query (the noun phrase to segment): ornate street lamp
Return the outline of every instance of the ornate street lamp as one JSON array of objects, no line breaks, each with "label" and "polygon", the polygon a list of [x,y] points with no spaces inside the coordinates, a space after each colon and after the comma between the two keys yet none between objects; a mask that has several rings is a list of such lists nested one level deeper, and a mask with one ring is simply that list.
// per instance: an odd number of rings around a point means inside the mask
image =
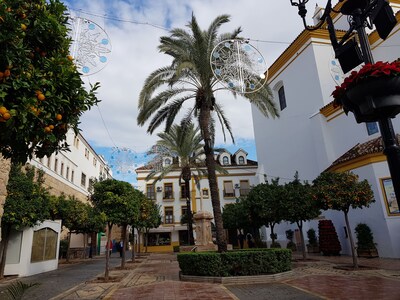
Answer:
[{"label": "ornate street lamp", "polygon": [[[307,13],[306,4],[309,0],[290,0],[292,6],[297,6],[299,14],[303,21],[303,24],[306,30],[317,30],[326,24],[329,34],[332,46],[335,52],[335,56],[338,60],[344,73],[348,72],[363,62],[366,63],[374,63],[365,27],[372,29],[374,25],[378,35],[385,40],[396,25],[397,21],[392,9],[386,0],[338,0],[343,3],[337,11],[332,7],[331,0],[328,0],[323,14],[318,24],[314,26],[308,26],[305,18]],[[379,124],[384,146],[384,154],[386,155],[397,201],[400,205],[400,148],[396,140],[391,120],[396,114],[400,112],[400,95],[396,101],[392,99],[398,96],[395,92],[388,95],[393,101],[389,109],[374,109],[386,100],[371,94],[367,98],[372,104],[368,115],[363,115],[363,110],[347,98],[342,100],[343,106],[354,113],[357,122],[377,121]],[[349,28],[339,42],[331,17],[331,13],[340,13],[347,16]],[[354,37],[358,36],[358,41]],[[357,99],[360,103],[362,99]]]}]

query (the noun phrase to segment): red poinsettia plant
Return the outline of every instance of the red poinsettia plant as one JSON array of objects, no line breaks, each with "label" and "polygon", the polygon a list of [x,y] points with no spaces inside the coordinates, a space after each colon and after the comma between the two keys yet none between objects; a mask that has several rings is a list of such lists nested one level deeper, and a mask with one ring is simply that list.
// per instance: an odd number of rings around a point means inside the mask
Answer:
[{"label": "red poinsettia plant", "polygon": [[342,106],[342,99],[347,91],[359,84],[367,81],[373,78],[388,77],[393,77],[400,76],[400,61],[398,60],[392,62],[385,62],[379,61],[373,64],[366,64],[358,71],[352,71],[350,75],[344,79],[344,82],[340,86],[336,86],[335,90],[331,94],[334,99],[333,106]]}]

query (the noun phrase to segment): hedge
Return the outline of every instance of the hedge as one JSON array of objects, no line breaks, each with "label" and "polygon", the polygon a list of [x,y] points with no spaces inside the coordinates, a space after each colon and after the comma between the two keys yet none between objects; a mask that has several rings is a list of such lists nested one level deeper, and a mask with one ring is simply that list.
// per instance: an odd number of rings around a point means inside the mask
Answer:
[{"label": "hedge", "polygon": [[177,256],[178,262],[183,275],[206,276],[214,276],[218,277],[237,276],[272,274],[283,272],[291,270],[291,253],[290,249],[270,249],[257,249],[232,251],[221,253],[216,252],[180,253]]}]

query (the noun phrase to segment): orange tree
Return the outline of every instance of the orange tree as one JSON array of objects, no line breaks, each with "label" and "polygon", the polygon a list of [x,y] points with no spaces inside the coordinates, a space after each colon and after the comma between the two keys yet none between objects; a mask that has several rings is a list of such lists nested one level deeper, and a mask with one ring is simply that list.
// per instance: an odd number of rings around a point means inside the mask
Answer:
[{"label": "orange tree", "polygon": [[351,172],[338,173],[328,172],[323,172],[313,181],[314,187],[314,198],[321,209],[326,210],[331,209],[344,212],[344,215],[352,251],[354,268],[358,268],[358,261],[355,252],[353,237],[349,222],[348,215],[350,208],[356,209],[357,208],[369,207],[369,205],[375,201],[371,187],[367,180],[358,181],[358,175]]},{"label": "orange tree", "polygon": [[71,40],[68,36],[66,8],[59,0],[1,0],[0,5],[0,153],[15,162],[24,162],[33,156],[42,157],[59,150],[64,150],[68,148],[65,140],[68,127],[78,132],[79,117],[85,111],[98,102],[94,92],[98,87],[97,83],[86,92],[79,74],[69,53],[69,48]]}]

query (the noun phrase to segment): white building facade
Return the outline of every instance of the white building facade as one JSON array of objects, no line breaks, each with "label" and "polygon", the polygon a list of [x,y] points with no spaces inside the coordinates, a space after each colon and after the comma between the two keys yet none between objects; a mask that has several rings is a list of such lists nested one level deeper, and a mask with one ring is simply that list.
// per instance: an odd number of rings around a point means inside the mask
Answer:
[{"label": "white building facade", "polygon": [[[64,151],[41,159],[35,158],[27,162],[36,168],[44,171],[45,185],[53,195],[60,196],[62,193],[67,196],[73,196],[83,202],[87,202],[93,179],[105,179],[112,178],[112,173],[104,159],[98,155],[81,134],[75,135],[71,129],[68,133],[66,142],[70,145],[70,151]],[[6,258],[5,275],[12,275],[27,276],[56,269],[58,268],[59,247],[62,230],[61,225],[61,221],[52,221],[48,220],[43,222],[32,228],[27,228],[22,231],[13,231],[10,239]],[[82,247],[84,235],[71,235],[71,248],[78,247]]]},{"label": "white building facade", "polygon": [[[292,43],[271,66],[268,71],[269,76],[268,83],[272,89],[280,112],[280,118],[272,120],[264,118],[255,107],[252,108],[257,154],[260,167],[267,176],[267,179],[279,177],[281,183],[293,180],[294,173],[298,170],[300,179],[312,182],[323,170],[342,171],[351,171],[359,175],[360,180],[367,179],[372,187],[376,202],[367,208],[349,211],[350,229],[346,228],[343,212],[327,211],[323,213],[324,217],[333,221],[342,246],[342,254],[351,254],[347,230],[353,230],[358,223],[366,223],[371,229],[381,257],[400,257],[400,214],[393,195],[388,165],[382,151],[379,129],[377,123],[357,124],[351,112],[347,117],[342,109],[333,107],[331,94],[342,78],[330,41],[328,32],[325,28],[313,31],[302,31]],[[384,42],[375,31],[368,35],[375,61],[392,61],[399,58],[400,32],[399,23]],[[286,243],[285,230],[296,227],[290,224],[280,224],[278,231],[278,240]],[[336,14],[334,22],[337,29],[348,29],[346,18]],[[400,132],[400,121],[398,116],[392,120],[395,132]],[[318,232],[317,221],[310,221],[305,231],[312,226]],[[396,12],[400,4],[400,1],[390,1]],[[400,21],[400,16],[398,12],[395,17]]]},{"label": "white building facade", "polygon": [[[149,243],[149,251],[172,251],[174,246],[183,245],[187,240],[187,225],[181,225],[181,217],[186,214],[187,205],[184,190],[184,184],[183,180],[179,185],[180,170],[174,171],[167,174],[162,180],[155,182],[153,180],[145,181],[151,170],[145,166],[140,168],[136,169],[138,184],[138,189],[142,191],[149,199],[153,199],[157,204],[161,206],[162,224],[159,228],[150,230]],[[218,164],[225,169],[228,173],[224,174],[217,173],[220,200],[222,209],[227,203],[234,203],[238,197],[247,195],[251,188],[259,182],[258,173],[258,163],[247,158],[247,153],[241,148],[233,154],[225,150],[216,155],[215,158]],[[192,212],[204,211],[213,213],[210,191],[207,177],[203,176],[200,180],[198,188],[193,177],[191,181],[190,194],[190,203]],[[165,158],[164,161],[170,161],[174,158]]]}]

